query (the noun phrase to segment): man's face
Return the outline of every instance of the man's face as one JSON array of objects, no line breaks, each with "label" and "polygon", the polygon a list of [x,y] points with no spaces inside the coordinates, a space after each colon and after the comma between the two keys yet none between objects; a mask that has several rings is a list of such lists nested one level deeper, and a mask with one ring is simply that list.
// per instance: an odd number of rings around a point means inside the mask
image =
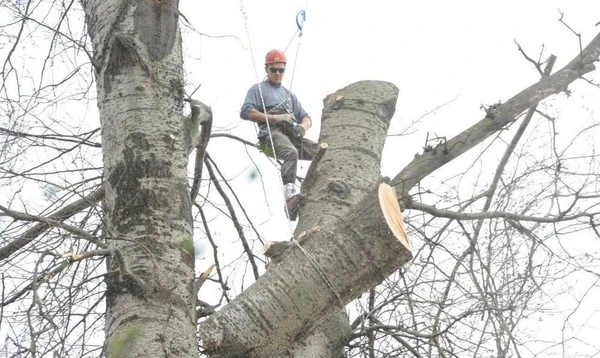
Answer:
[{"label": "man's face", "polygon": [[285,68],[285,64],[283,63],[274,63],[267,65],[267,69],[266,67],[268,79],[273,83],[277,84],[281,84]]}]

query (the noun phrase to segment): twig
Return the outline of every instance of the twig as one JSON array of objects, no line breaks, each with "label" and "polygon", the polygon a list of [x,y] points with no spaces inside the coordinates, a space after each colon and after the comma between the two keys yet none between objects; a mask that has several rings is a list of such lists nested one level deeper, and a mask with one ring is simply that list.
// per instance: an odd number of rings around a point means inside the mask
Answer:
[{"label": "twig", "polygon": [[204,211],[202,207],[195,203],[194,204],[199,211],[205,231],[205,233],[213,249],[213,256],[217,271],[217,274],[219,278],[219,282],[221,286],[224,296],[227,302],[230,302],[227,292],[229,289],[226,284],[221,270],[221,266],[219,262],[217,246],[213,239],[209,229]]},{"label": "twig", "polygon": [[228,138],[233,139],[253,148],[257,149],[256,143],[255,142],[251,142],[240,137],[227,133],[215,133],[211,135],[211,138]]},{"label": "twig", "polygon": [[544,76],[543,71],[539,62],[540,61],[536,61],[529,57],[522,48],[520,44],[515,40],[514,41],[515,43],[518,47],[518,51],[521,52],[525,59],[533,64],[537,70],[539,72],[540,76]]},{"label": "twig", "polygon": [[499,211],[494,211],[474,213],[465,213],[439,209],[433,206],[415,202],[410,204],[409,208],[426,212],[434,216],[460,220],[475,220],[500,218],[511,219],[517,221],[526,221],[544,223],[552,223],[570,221],[586,217],[588,218],[600,215],[600,212],[594,213],[586,213],[584,212],[569,216],[563,215],[559,215],[551,217],[541,217],[529,216]]},{"label": "twig", "polygon": [[[101,187],[89,195],[78,200],[70,204],[50,215],[46,218],[58,222],[65,220],[78,213],[96,204],[104,198],[104,187]],[[29,229],[18,238],[6,245],[0,248],[0,260],[5,259],[31,242],[37,237],[50,228],[52,225],[44,220]]]},{"label": "twig", "polygon": [[224,191],[219,183],[209,159],[211,157],[207,155],[204,161],[211,180],[224,201],[226,205],[235,228],[242,243],[244,250],[248,257],[250,263],[252,267],[255,279],[259,278],[258,266],[257,266],[255,261],[255,257],[248,243],[231,202]]},{"label": "twig", "polygon": [[566,27],[575,35],[578,37],[578,41],[580,50],[580,53],[583,53],[582,41],[581,34],[576,32],[567,24],[563,21],[564,15],[564,13],[559,10],[559,12],[561,15],[559,19],[560,22]]},{"label": "twig", "polygon": [[209,155],[207,160],[210,160],[213,165],[215,170],[219,176],[223,179],[223,182],[228,188],[231,192],[237,204],[238,204],[250,226],[256,235],[258,240],[263,244],[265,243],[261,235],[258,230],[255,226],[253,221],[250,218],[246,210],[243,206],[237,195],[231,186],[228,181],[222,173],[217,165]]}]

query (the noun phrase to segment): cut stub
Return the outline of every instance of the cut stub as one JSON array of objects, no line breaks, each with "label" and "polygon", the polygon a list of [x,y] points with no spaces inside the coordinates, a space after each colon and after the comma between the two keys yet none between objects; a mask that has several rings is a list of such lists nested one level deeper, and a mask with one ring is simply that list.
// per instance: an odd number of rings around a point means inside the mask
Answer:
[{"label": "cut stub", "polygon": [[386,183],[380,183],[378,190],[378,194],[380,206],[386,222],[394,235],[409,251],[412,251],[410,240],[407,235],[395,189]]},{"label": "cut stub", "polygon": [[278,241],[276,242],[267,242],[263,248],[263,254],[271,260],[267,267],[268,268],[272,267],[278,263],[289,253],[291,249],[294,245],[292,241]]}]

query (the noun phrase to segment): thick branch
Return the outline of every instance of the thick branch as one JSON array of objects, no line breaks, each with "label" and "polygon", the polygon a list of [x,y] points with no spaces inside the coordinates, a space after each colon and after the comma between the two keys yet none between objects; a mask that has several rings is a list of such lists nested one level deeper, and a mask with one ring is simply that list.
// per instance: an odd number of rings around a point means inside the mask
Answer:
[{"label": "thick branch", "polygon": [[520,114],[544,99],[567,89],[568,85],[585,74],[595,69],[594,62],[599,61],[600,51],[600,34],[598,34],[587,47],[562,69],[549,77],[543,78],[538,82],[522,91],[495,109],[492,116],[488,115],[477,123],[456,136],[445,143],[444,149],[440,148],[417,155],[414,160],[396,175],[392,182],[401,197],[406,198],[409,191],[424,178],[447,163],[458,157],[517,119]]},{"label": "thick branch", "polygon": [[[393,220],[389,220],[390,215],[383,214],[390,208],[380,201],[379,190],[375,190],[358,205],[357,209],[332,228],[311,231],[302,248],[297,246],[291,249],[288,257],[270,270],[232,302],[201,325],[200,333],[206,352],[213,357],[245,356],[251,353],[255,357],[270,356],[293,341],[306,327],[310,327],[324,313],[341,303],[346,304],[380,282],[412,258],[410,251],[401,240],[392,233]],[[397,198],[387,202],[397,205]],[[394,208],[394,212],[399,212],[399,208]],[[387,192],[395,193],[391,188]]]},{"label": "thick branch", "polygon": [[[324,99],[324,106],[320,141],[321,147],[313,164],[309,168],[306,178],[302,185],[302,196],[300,201],[299,220],[295,233],[296,238],[302,231],[309,230],[316,225],[327,227],[346,215],[350,210],[368,194],[379,180],[381,155],[391,119],[394,113],[399,91],[393,83],[377,81],[360,81],[337,91]],[[322,147],[326,143],[326,148]]]},{"label": "thick branch", "polygon": [[[295,232],[297,239],[302,242],[307,234],[322,227],[330,227],[347,214],[364,198],[379,180],[381,153],[391,118],[394,113],[399,90],[391,83],[372,81],[362,81],[350,85],[330,95],[325,99],[319,149],[313,159],[302,185],[303,197],[300,208],[300,219]],[[328,358],[341,356],[343,347],[348,342],[351,330],[345,310],[333,306],[309,329],[305,329],[308,333],[296,339],[286,351],[278,354],[278,358]],[[355,128],[351,136],[342,130],[349,126]],[[281,261],[282,257],[274,258],[274,262]],[[360,168],[355,166],[360,161]],[[280,256],[288,254],[284,251]]]}]

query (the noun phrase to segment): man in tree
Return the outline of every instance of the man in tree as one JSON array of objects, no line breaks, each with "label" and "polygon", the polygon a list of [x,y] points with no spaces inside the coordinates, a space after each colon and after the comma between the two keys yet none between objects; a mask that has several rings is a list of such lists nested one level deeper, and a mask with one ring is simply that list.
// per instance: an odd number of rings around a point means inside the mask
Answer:
[{"label": "man in tree", "polygon": [[249,90],[241,109],[241,118],[255,122],[259,124],[258,138],[263,152],[267,155],[274,155],[283,162],[281,166],[281,173],[287,210],[290,219],[295,220],[300,191],[295,183],[298,159],[311,160],[316,152],[317,143],[304,138],[304,134],[312,125],[311,119],[295,95],[281,84],[287,62],[285,54],[281,50],[274,49],[267,53],[265,59],[265,70],[267,74],[267,79],[252,86]]}]

